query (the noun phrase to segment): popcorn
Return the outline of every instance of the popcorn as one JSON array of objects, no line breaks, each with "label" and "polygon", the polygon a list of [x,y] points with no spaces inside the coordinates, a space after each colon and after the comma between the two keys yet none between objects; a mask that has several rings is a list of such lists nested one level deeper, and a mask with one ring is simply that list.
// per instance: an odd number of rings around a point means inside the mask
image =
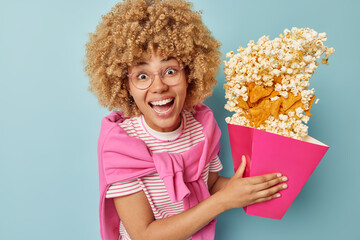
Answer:
[{"label": "popcorn", "polygon": [[234,115],[225,119],[227,123],[242,125],[256,128],[296,139],[301,139],[307,135],[308,129],[307,124],[311,115],[310,110],[315,98],[315,89],[308,89],[310,78],[319,65],[318,59],[324,54],[325,58],[321,59],[321,63],[328,65],[328,57],[334,53],[335,49],[326,47],[324,43],[327,39],[326,33],[318,33],[310,28],[295,28],[287,29],[274,40],[269,40],[268,36],[261,36],[256,44],[252,39],[245,48],[240,46],[235,54],[231,51],[225,55],[230,60],[224,61],[225,85],[225,96],[228,100],[224,108],[234,113]]}]

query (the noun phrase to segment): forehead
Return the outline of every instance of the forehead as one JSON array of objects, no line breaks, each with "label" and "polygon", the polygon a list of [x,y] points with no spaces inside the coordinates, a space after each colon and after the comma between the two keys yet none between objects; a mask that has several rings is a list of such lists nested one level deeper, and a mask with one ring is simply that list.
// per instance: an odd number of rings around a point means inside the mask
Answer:
[{"label": "forehead", "polygon": [[131,64],[132,67],[147,66],[168,65],[175,65],[175,66],[179,65],[179,63],[175,57],[171,57],[156,55],[152,55],[150,56],[141,58],[135,61]]}]

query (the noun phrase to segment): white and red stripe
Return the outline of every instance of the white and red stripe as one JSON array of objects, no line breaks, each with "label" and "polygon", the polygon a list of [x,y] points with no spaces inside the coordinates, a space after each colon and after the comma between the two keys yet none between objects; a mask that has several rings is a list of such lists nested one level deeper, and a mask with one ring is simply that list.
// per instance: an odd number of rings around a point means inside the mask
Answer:
[{"label": "white and red stripe", "polygon": [[[155,173],[143,177],[123,182],[115,183],[110,186],[106,194],[106,198],[114,198],[133,194],[142,190],[146,196],[152,209],[155,219],[161,219],[180,213],[184,210],[183,203],[181,202],[172,203],[163,182],[157,173]],[[203,128],[199,122],[195,119],[191,113],[184,111],[184,130],[181,136],[177,139],[173,141],[162,141],[151,136],[142,125],[139,117],[135,117],[128,119],[119,125],[127,132],[127,135],[143,140],[152,152],[161,152],[165,151],[175,153],[181,153],[187,150],[204,139],[202,131]],[[217,172],[222,169],[222,165],[217,155],[204,169],[201,176],[206,184],[208,180],[209,172]],[[120,226],[120,239],[131,239],[121,221]]]}]

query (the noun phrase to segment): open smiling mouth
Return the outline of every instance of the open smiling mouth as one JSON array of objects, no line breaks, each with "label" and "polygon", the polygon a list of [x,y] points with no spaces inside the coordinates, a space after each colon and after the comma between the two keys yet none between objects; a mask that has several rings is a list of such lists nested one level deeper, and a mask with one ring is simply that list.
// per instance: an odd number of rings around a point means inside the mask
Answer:
[{"label": "open smiling mouth", "polygon": [[165,114],[172,110],[174,105],[175,98],[168,98],[158,101],[149,102],[149,104],[156,113],[161,114]]}]

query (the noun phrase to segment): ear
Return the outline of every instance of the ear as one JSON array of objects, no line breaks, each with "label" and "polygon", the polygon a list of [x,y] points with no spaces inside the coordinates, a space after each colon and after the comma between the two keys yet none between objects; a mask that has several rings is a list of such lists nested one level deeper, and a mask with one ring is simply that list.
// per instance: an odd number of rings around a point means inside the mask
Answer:
[{"label": "ear", "polygon": [[131,90],[130,87],[129,82],[126,82],[126,88],[130,96],[132,96]]},{"label": "ear", "polygon": [[187,89],[190,84],[189,77],[189,70],[187,66],[186,66],[184,70],[186,83]]}]

